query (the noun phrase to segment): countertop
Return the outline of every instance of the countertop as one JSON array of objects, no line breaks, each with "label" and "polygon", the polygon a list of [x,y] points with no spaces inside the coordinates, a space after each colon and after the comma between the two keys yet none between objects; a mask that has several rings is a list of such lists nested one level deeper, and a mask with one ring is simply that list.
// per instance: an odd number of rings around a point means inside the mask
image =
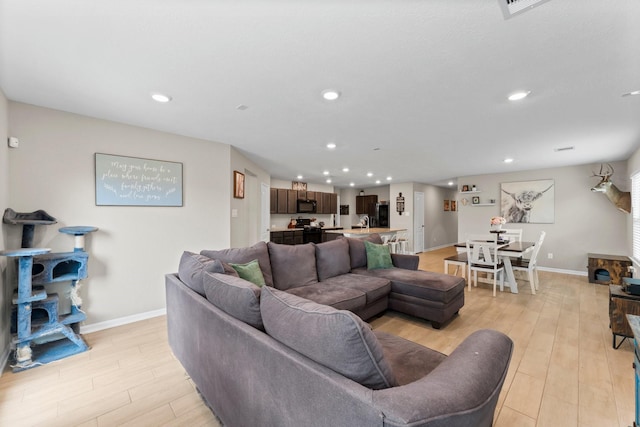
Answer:
[{"label": "countertop", "polygon": [[332,230],[328,230],[327,233],[333,233],[355,235],[368,235],[376,233],[381,234],[397,233],[398,232],[407,231],[407,228],[378,228],[374,227],[369,229],[363,228],[365,229],[354,229]]},{"label": "countertop", "polygon": [[[277,232],[298,231],[302,231],[305,229],[301,227],[295,228],[277,227],[270,230],[272,232]],[[330,231],[338,230],[342,230],[342,227],[321,227],[322,230],[332,230]]]}]

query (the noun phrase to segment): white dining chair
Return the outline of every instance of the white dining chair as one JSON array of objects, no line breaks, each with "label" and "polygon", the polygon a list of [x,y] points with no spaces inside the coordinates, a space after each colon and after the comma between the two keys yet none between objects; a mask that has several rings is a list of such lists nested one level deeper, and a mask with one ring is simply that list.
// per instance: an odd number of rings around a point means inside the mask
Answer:
[{"label": "white dining chair", "polygon": [[456,267],[453,273],[455,277],[458,273],[458,271],[461,271],[461,275],[463,279],[466,279],[466,271],[468,267],[468,259],[466,251],[465,253],[460,253],[444,258],[444,270],[445,274],[449,274],[450,266],[452,265]]},{"label": "white dining chair", "polygon": [[510,242],[520,242],[522,241],[522,237],[523,229],[501,229],[506,232],[502,234],[502,239],[507,240]]},{"label": "white dining chair", "polygon": [[501,245],[495,242],[488,242],[485,240],[466,240],[466,247],[468,262],[469,291],[471,288],[471,274],[473,271],[473,278],[474,286],[477,286],[478,280],[478,271],[493,274],[493,295],[495,298],[498,276],[500,283],[500,290],[504,291],[504,274],[505,272],[504,265],[498,256],[498,249]]},{"label": "white dining chair", "polygon": [[530,284],[532,294],[536,294],[536,289],[539,289],[539,281],[537,269],[537,258],[547,232],[542,231],[537,242],[536,243],[529,259],[523,258],[517,259],[512,261],[512,269],[515,271],[526,271],[527,273]]}]

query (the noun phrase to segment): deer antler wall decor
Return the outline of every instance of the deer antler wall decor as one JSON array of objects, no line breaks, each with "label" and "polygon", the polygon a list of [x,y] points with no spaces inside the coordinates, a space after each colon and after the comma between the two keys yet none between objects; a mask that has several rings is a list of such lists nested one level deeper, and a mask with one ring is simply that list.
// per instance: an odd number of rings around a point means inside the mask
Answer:
[{"label": "deer antler wall decor", "polygon": [[601,181],[590,190],[593,192],[603,192],[611,202],[620,210],[627,213],[631,213],[631,193],[619,190],[610,180],[610,178],[614,173],[613,167],[609,164],[607,164],[607,169],[604,169],[604,164],[601,164],[600,171],[597,175],[594,171],[593,176],[601,177]]}]

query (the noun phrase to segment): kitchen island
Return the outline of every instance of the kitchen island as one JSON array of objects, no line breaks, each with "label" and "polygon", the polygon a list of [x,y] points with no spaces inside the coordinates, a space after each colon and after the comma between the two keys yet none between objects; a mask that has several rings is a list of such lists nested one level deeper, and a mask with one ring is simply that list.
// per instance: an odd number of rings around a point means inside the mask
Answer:
[{"label": "kitchen island", "polygon": [[341,234],[347,237],[351,237],[362,238],[366,237],[372,234],[379,234],[381,237],[386,236],[390,237],[400,232],[405,232],[408,230],[405,228],[381,228],[373,227],[371,228],[363,228],[357,229],[357,228],[338,230],[327,230],[326,233],[332,233]]}]

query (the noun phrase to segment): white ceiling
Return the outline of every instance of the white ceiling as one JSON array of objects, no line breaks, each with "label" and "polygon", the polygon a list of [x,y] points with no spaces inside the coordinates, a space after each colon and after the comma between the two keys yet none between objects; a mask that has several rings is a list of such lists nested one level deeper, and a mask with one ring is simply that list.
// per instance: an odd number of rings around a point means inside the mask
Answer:
[{"label": "white ceiling", "polygon": [[[335,186],[369,187],[375,179],[440,184],[459,176],[533,169],[627,159],[640,145],[640,96],[620,96],[640,88],[640,0],[553,0],[505,21],[498,0],[247,0],[0,0],[0,87],[11,100],[233,145],[277,178],[324,183],[323,170],[329,170]],[[505,97],[519,88],[532,91],[530,97],[515,104]],[[319,94],[326,88],[337,88],[343,96],[335,102],[324,101]],[[173,102],[160,105],[149,98],[156,90],[173,96]],[[555,152],[553,148],[575,146],[573,151]],[[328,141],[337,143],[335,151],[325,148]],[[504,157],[515,157],[513,164],[503,164]]]}]

